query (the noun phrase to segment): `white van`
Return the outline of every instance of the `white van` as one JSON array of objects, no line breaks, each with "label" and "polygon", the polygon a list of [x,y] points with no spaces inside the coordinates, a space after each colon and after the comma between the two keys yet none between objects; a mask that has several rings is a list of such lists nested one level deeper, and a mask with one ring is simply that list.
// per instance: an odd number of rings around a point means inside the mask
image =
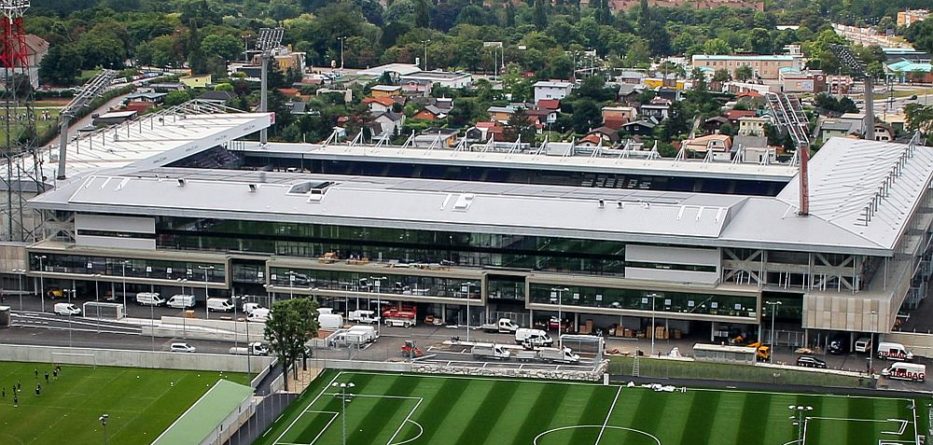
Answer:
[{"label": "white van", "polygon": [[254,311],[259,310],[263,310],[267,311],[269,310],[258,303],[252,302],[247,302],[242,305],[242,312],[248,315],[252,315]]},{"label": "white van", "polygon": [[177,294],[170,297],[166,304],[169,307],[173,308],[182,309],[191,308],[195,306],[195,296],[189,295]]},{"label": "white van", "polygon": [[868,337],[860,337],[855,341],[854,348],[855,352],[866,353],[871,353],[872,349],[871,343],[871,339]]},{"label": "white van", "polygon": [[883,359],[905,361],[909,361],[913,359],[913,354],[905,348],[904,344],[889,342],[879,342],[877,352],[877,356],[879,359]]},{"label": "white van", "polygon": [[916,381],[921,382],[925,382],[925,374],[926,368],[924,364],[904,363],[894,363],[888,368],[881,371],[881,375],[895,379],[899,379]]},{"label": "white van", "polygon": [[518,328],[515,333],[515,343],[522,345],[526,345],[534,347],[549,346],[553,344],[553,340],[545,331],[538,329]]},{"label": "white van", "polygon": [[355,322],[371,324],[379,323],[380,319],[373,310],[356,310],[348,312],[347,321]]},{"label": "white van", "polygon": [[136,294],[136,301],[138,305],[160,306],[164,305],[167,301],[161,297],[159,293],[149,292],[140,292]]},{"label": "white van", "polygon": [[55,314],[58,315],[67,315],[65,316],[80,315],[81,313],[81,309],[71,303],[56,303],[53,308]]},{"label": "white van", "polygon": [[265,308],[256,308],[247,315],[247,321],[252,322],[260,322],[264,323],[268,321],[270,310]]},{"label": "white van", "polygon": [[228,312],[233,311],[235,306],[228,299],[224,298],[207,298],[207,306],[208,310],[213,311],[217,311]]}]

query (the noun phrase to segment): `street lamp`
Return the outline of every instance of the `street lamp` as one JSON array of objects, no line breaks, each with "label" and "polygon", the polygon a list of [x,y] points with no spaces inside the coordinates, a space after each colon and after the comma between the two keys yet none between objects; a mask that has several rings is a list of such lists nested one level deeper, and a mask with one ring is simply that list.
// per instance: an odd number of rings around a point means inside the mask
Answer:
[{"label": "street lamp", "polygon": [[337,388],[341,391],[340,395],[341,399],[341,405],[342,409],[341,413],[342,419],[342,444],[346,445],[347,433],[346,404],[347,398],[348,396],[347,391],[351,390],[355,386],[352,382],[346,383],[336,383],[336,382],[332,384],[332,387]]},{"label": "street lamp", "polygon": [[870,333],[870,341],[868,349],[867,347],[868,352],[869,366],[868,372],[871,379],[873,376],[873,359],[875,347],[874,342],[875,331],[878,331],[878,311],[871,311],[870,313],[872,316],[873,321],[872,330]]},{"label": "street lamp", "polygon": [[347,37],[345,36],[342,36],[337,38],[340,42],[340,69],[343,70],[344,68],[344,44]]},{"label": "street lamp", "polygon": [[129,263],[128,259],[120,262],[121,266],[122,286],[123,300],[123,304],[124,314],[126,314],[128,310],[127,306],[126,297],[126,267]]},{"label": "street lamp", "polygon": [[19,299],[20,311],[24,310],[23,309],[23,276],[27,271],[23,269],[13,269],[12,272],[18,275],[19,281]]},{"label": "street lamp", "polygon": [[288,273],[289,277],[289,299],[294,299],[293,292],[296,272],[290,270]]},{"label": "street lamp", "polygon": [[803,443],[803,438],[805,427],[805,422],[808,418],[807,414],[813,411],[813,406],[795,405],[789,405],[788,408],[794,414],[789,418],[797,428],[797,439],[795,442],[799,444]]},{"label": "street lamp", "polygon": [[771,306],[771,321],[770,344],[771,349],[769,356],[770,363],[774,364],[773,363],[774,351],[775,346],[774,342],[775,336],[775,331],[776,309],[783,303],[780,301],[766,301],[766,304]]},{"label": "street lamp", "polygon": [[44,287],[44,273],[43,260],[47,259],[47,255],[41,255],[37,257],[39,261],[40,268],[39,272],[40,282],[40,291],[41,311],[45,313],[45,307],[44,298],[45,294]]},{"label": "street lamp", "polygon": [[94,274],[95,282],[95,300],[96,304],[95,304],[97,313],[96,320],[97,318],[96,324],[98,335],[100,332],[100,313],[99,290],[99,284],[100,274]]},{"label": "street lamp", "polygon": [[207,302],[209,297],[208,290],[208,270],[213,270],[216,268],[212,265],[208,266],[199,265],[198,268],[204,271],[205,298],[205,313],[206,319],[209,319],[209,306]]},{"label": "street lamp", "polygon": [[108,445],[109,443],[109,436],[107,428],[108,420],[109,420],[109,416],[108,414],[104,414],[99,417],[99,421],[102,426],[104,434],[104,445]]},{"label": "street lamp", "polygon": [[427,48],[427,44],[431,42],[431,40],[429,39],[424,39],[426,40],[421,40],[422,45],[423,43],[424,49],[424,62],[423,60],[424,67],[424,71],[427,71],[428,69]]},{"label": "street lamp", "polygon": [[476,283],[467,282],[461,285],[461,290],[464,295],[466,299],[466,341],[469,342],[470,340],[470,287]]},{"label": "street lamp", "polygon": [[569,288],[563,287],[565,288],[551,288],[551,297],[552,299],[556,298],[558,303],[558,332],[559,348],[563,350],[561,334],[562,336],[562,327],[563,323],[562,314],[562,296],[563,292],[569,292]]},{"label": "street lamp", "polygon": [[[186,326],[187,310],[183,310],[182,319],[183,317],[183,339],[186,339]],[[175,280],[180,283],[182,296],[185,296],[185,283],[189,280],[185,279],[179,278]]]},{"label": "street lamp", "polygon": [[655,305],[655,301],[659,294],[654,293],[650,293],[645,296],[651,298],[651,348],[650,355],[654,357],[655,351],[655,337],[656,333],[655,322],[656,318]]},{"label": "street lamp", "polygon": [[[371,293],[374,292],[380,294],[381,282],[389,279],[385,276],[370,276],[369,279],[373,281]],[[381,311],[381,304],[378,304],[381,301],[379,296],[377,294],[377,309],[376,312],[378,312],[380,317],[382,316]],[[372,303],[371,296],[368,300],[368,305],[367,310],[372,310]],[[376,323],[376,328],[377,334],[379,334],[380,328],[380,323]]]}]

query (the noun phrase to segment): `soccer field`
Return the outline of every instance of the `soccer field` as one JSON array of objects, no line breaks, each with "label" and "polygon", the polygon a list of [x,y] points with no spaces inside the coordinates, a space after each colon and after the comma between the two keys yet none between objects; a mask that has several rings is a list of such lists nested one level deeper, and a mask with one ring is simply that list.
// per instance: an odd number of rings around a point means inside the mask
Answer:
[{"label": "soccer field", "polygon": [[[660,392],[649,389],[578,383],[526,381],[326,371],[256,444],[269,445],[341,445],[345,419],[348,444],[409,445],[427,444],[562,445],[598,444],[655,445],[702,444],[731,445],[782,445],[796,443],[798,431],[791,418],[790,405],[812,407],[804,424],[805,445],[880,445],[915,444],[918,418],[912,399],[710,390],[689,388],[684,392]],[[354,383],[346,404],[346,417],[342,417],[342,398],[333,383]]]},{"label": "soccer field", "polygon": [[[110,444],[148,444],[153,440],[212,386],[221,377],[235,382],[249,384],[246,374],[231,374],[206,371],[163,370],[62,365],[62,371],[58,378],[53,377],[51,364],[0,362],[0,444],[103,444],[106,436],[98,419],[103,414],[109,414],[107,429]],[[22,383],[22,391],[18,393],[18,406],[14,407],[12,388],[15,383]],[[37,396],[35,390],[37,383],[41,384],[41,394]],[[49,383],[44,378],[45,371],[49,371]],[[40,372],[37,379],[34,370]]]}]

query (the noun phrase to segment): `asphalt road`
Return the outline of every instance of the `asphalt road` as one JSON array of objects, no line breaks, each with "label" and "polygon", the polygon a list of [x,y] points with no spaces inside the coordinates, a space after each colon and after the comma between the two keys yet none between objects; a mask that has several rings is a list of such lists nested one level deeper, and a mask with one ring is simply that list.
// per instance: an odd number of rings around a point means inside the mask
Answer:
[{"label": "asphalt road", "polygon": [[[177,341],[187,341],[180,338],[163,338],[138,335],[105,333],[97,333],[92,330],[70,330],[66,328],[26,327],[8,327],[0,330],[0,343],[12,344],[106,349],[122,349],[148,351],[169,351],[171,343]],[[233,342],[199,340],[187,340],[188,343],[196,347],[198,352],[226,354]]]}]

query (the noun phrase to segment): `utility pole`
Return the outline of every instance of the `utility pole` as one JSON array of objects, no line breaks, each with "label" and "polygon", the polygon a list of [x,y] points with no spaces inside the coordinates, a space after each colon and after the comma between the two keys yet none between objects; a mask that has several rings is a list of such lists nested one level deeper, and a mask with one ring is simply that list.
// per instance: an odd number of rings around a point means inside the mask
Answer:
[{"label": "utility pole", "polygon": [[337,38],[340,42],[340,69],[343,70],[344,68],[344,45],[346,38],[346,36],[342,36]]},{"label": "utility pole", "polygon": [[775,330],[776,312],[776,308],[783,303],[780,301],[766,301],[767,305],[771,306],[771,321],[770,344],[771,349],[770,351],[769,360],[773,365],[774,350]]},{"label": "utility pole", "polygon": [[428,71],[427,47],[427,44],[431,42],[431,40],[430,39],[426,39],[421,41],[424,47],[424,58],[423,63],[424,67],[423,69],[424,71]]}]

